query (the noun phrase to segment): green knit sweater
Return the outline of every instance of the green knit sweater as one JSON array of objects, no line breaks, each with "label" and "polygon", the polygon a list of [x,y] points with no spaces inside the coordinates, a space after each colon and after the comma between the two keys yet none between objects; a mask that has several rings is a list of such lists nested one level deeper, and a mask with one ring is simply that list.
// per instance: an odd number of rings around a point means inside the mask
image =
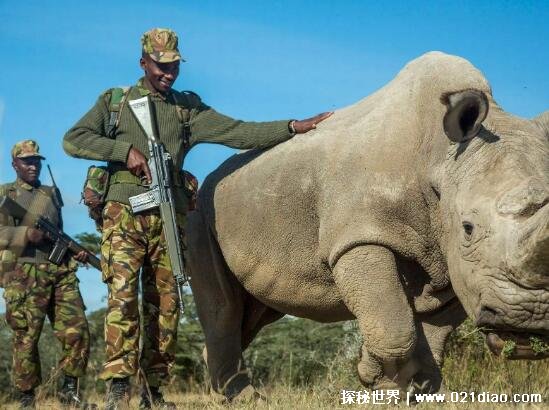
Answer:
[{"label": "green knit sweater", "polygon": [[[152,93],[144,87],[142,78],[130,91],[127,99],[132,100],[148,95],[155,113],[159,138],[171,155],[177,170],[182,169],[185,156],[189,149],[199,143],[218,143],[238,149],[265,148],[272,146],[291,138],[287,120],[268,122],[245,122],[233,119],[217,112],[202,102],[200,98],[194,93],[172,91],[166,95]],[[129,175],[125,165],[131,146],[137,149],[149,157],[147,138],[126,103],[119,112],[119,125],[112,139],[106,135],[110,117],[109,108],[112,88],[101,95],[94,106],[66,133],[63,142],[63,147],[66,153],[74,157],[108,162],[108,166],[114,176],[110,185],[106,200],[129,204],[128,197],[145,192],[148,188],[140,184],[139,179]],[[187,199],[181,183],[177,183],[174,191],[178,210],[185,211]],[[190,129],[189,147],[184,146],[184,117],[188,117]]]}]

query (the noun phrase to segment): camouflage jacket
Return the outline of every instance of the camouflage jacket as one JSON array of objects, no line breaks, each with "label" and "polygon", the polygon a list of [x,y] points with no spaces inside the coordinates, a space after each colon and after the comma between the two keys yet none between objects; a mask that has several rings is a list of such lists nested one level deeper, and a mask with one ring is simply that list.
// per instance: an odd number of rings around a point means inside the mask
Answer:
[{"label": "camouflage jacket", "polygon": [[[31,214],[44,216],[62,229],[61,206],[58,200],[53,187],[41,185],[35,188],[18,178],[15,182],[7,184],[0,185],[0,195],[5,195],[13,199],[27,210]],[[27,231],[32,221],[28,220],[19,221],[0,213],[0,250],[8,249],[18,256],[18,262],[43,263],[48,263],[47,257],[53,246],[49,243],[45,243],[39,246],[34,246],[27,242]]]}]

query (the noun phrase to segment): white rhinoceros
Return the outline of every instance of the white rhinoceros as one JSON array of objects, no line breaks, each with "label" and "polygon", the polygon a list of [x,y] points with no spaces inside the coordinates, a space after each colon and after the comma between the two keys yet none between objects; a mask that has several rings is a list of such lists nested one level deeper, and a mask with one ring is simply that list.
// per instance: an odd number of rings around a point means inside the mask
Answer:
[{"label": "white rhinoceros", "polygon": [[409,388],[411,381],[433,391],[441,387],[440,368],[447,336],[467,315],[486,330],[488,345],[497,353],[509,338],[516,343],[514,358],[539,358],[527,342],[532,335],[547,341],[549,324],[549,111],[532,121],[506,114],[494,101],[489,84],[481,72],[464,59],[433,51],[409,63],[390,84],[355,104],[337,111],[314,131],[265,151],[249,151],[231,157],[207,178],[199,194],[198,211],[189,216],[187,258],[199,317],[205,333],[207,363],[214,387],[230,398],[251,389],[246,371],[242,371],[242,353],[262,327],[287,314],[323,322],[357,319],[364,340],[357,372],[363,384],[377,388]]}]

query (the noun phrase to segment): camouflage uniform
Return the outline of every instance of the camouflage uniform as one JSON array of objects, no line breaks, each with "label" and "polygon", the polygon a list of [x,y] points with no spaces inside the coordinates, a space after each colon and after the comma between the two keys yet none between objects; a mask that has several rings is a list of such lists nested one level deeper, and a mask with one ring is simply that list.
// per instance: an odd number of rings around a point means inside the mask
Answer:
[{"label": "camouflage uniform", "polygon": [[[138,215],[133,215],[129,206],[118,202],[110,201],[106,204],[103,215],[102,264],[103,280],[108,284],[109,292],[107,314],[105,320],[105,336],[108,360],[100,377],[107,379],[135,374],[140,363],[150,386],[159,387],[167,377],[175,359],[176,337],[178,319],[177,296],[159,213],[145,212]],[[137,355],[139,348],[138,281],[140,268],[142,267],[141,282],[143,294],[144,336],[143,347],[139,361]],[[183,226],[185,220],[179,215],[178,225]]]},{"label": "camouflage uniform", "polygon": [[89,339],[88,324],[84,313],[85,309],[78,286],[74,263],[63,266],[58,266],[51,264],[40,264],[24,263],[17,265],[16,270],[10,274],[5,287],[4,297],[6,301],[6,321],[14,332],[13,343],[13,383],[18,390],[25,391],[33,389],[41,383],[40,359],[38,353],[38,344],[45,317],[48,316],[55,335],[62,344],[62,357],[58,364],[65,374],[75,377],[80,377],[84,375],[89,355]]},{"label": "camouflage uniform", "polygon": [[[108,310],[105,322],[105,338],[107,346],[107,358],[101,378],[106,379],[121,380],[136,373],[141,364],[150,386],[155,387],[167,382],[168,371],[173,365],[178,316],[176,290],[158,213],[146,211],[135,216],[130,212],[128,197],[148,191],[141,179],[131,174],[126,167],[129,152],[133,147],[148,157],[147,139],[125,101],[148,97],[156,118],[158,137],[172,157],[176,171],[182,169],[185,156],[192,146],[202,142],[223,144],[237,149],[266,148],[291,138],[293,134],[288,126],[289,120],[256,123],[239,121],[219,113],[204,103],[199,96],[191,92],[178,92],[172,89],[165,94],[151,91],[142,78],[136,85],[123,92],[126,96],[114,105],[115,95],[121,96],[122,89],[111,89],[102,94],[94,106],[65,135],[63,145],[66,152],[73,157],[107,161],[111,175],[103,213],[102,258],[103,279],[109,286]],[[178,41],[175,33],[167,29],[153,29],[143,35],[141,40],[143,52],[159,63],[171,63],[182,59],[177,47]],[[173,176],[175,201],[181,230],[190,199],[185,189],[184,179],[177,173]],[[138,361],[139,319],[137,295],[139,272],[141,268],[145,335],[141,356]]]},{"label": "camouflage uniform", "polygon": [[[78,280],[75,274],[77,263],[67,259],[64,263],[58,266],[47,261],[47,254],[52,246],[48,244],[37,246],[27,243],[26,236],[29,221],[17,221],[0,213],[0,242],[4,251],[8,250],[17,255],[17,264],[13,270],[4,273],[2,283],[5,288],[4,296],[6,303],[6,320],[14,332],[13,345],[13,381],[16,388],[21,391],[31,390],[40,384],[41,378],[40,363],[37,346],[45,317],[48,316],[56,336],[62,345],[62,357],[58,365],[66,375],[79,377],[84,374],[89,354],[89,337],[88,324],[84,313],[85,309],[78,286]],[[0,195],[6,195],[13,199],[33,214],[46,216],[53,222],[62,225],[59,199],[54,188],[41,185],[34,187],[18,179],[13,183],[0,186]],[[12,151],[12,156],[22,158],[38,155],[38,147],[34,141],[25,141],[17,144]]]}]

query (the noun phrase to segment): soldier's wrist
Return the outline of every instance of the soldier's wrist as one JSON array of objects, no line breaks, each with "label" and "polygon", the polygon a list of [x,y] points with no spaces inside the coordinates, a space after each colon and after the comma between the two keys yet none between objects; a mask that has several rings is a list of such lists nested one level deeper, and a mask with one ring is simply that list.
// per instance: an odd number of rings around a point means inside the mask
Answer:
[{"label": "soldier's wrist", "polygon": [[131,149],[133,144],[128,142],[115,140],[113,148],[111,158],[110,156],[109,161],[126,163]]},{"label": "soldier's wrist", "polygon": [[290,120],[288,123],[288,129],[291,135],[294,136],[296,134],[295,125],[296,120],[294,119],[295,120]]}]

